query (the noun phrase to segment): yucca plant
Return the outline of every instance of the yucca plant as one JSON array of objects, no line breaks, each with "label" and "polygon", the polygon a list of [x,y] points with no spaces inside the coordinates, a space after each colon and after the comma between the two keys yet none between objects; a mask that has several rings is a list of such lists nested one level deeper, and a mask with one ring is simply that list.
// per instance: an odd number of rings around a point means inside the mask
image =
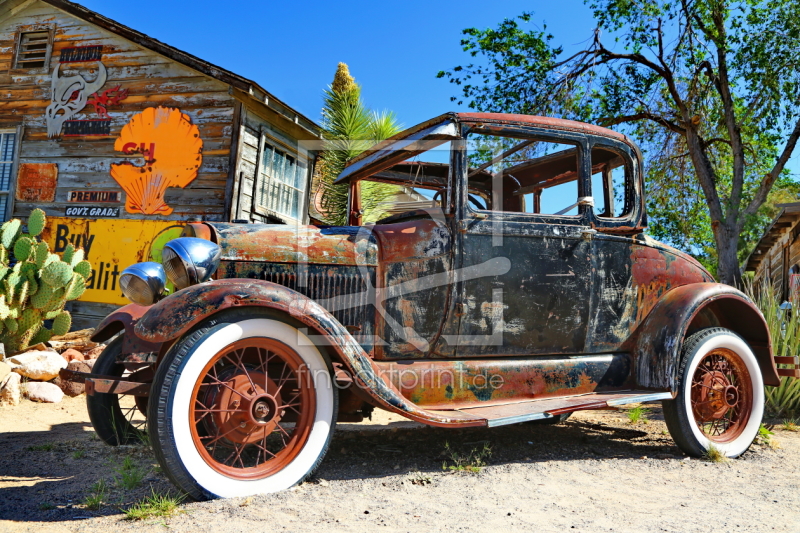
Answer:
[{"label": "yucca plant", "polygon": [[[326,223],[343,226],[347,221],[348,186],[332,184],[344,168],[347,162],[380,141],[390,137],[402,129],[392,112],[376,112],[368,110],[361,99],[361,89],[350,74],[346,63],[339,63],[333,83],[324,93],[324,104],[322,112],[322,124],[325,141],[325,150],[320,157],[315,173],[312,198],[318,198],[317,204]],[[382,206],[386,201],[401,191],[401,187],[375,182],[361,182],[363,220],[369,223],[385,216]]]},{"label": "yucca plant", "polygon": [[[796,356],[800,351],[800,299],[793,298],[791,309],[781,307],[781,302],[775,297],[776,291],[768,280],[756,290],[751,283],[746,283],[745,291],[760,309],[769,327],[775,356]],[[800,379],[789,377],[782,377],[780,387],[766,387],[765,392],[766,408],[769,413],[775,416],[793,416],[800,413]]]}]

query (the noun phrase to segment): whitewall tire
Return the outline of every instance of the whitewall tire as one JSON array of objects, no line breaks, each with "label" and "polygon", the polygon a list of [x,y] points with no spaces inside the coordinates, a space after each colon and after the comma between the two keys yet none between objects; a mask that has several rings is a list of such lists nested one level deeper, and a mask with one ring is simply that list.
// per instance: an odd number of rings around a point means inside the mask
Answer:
[{"label": "whitewall tire", "polygon": [[745,341],[733,332],[723,328],[709,328],[693,334],[684,341],[681,364],[678,373],[678,391],[675,399],[663,402],[665,421],[674,440],[683,451],[689,455],[699,457],[707,454],[712,446],[728,457],[737,457],[747,451],[757,435],[762,421],[764,409],[764,389],[763,380],[757,359]]},{"label": "whitewall tire", "polygon": [[307,337],[291,324],[267,313],[239,310],[209,320],[195,328],[172,347],[156,372],[149,412],[151,440],[163,469],[175,484],[195,499],[243,496],[284,490],[300,482],[313,473],[327,451],[334,428],[338,396],[331,379],[332,368],[329,360]]}]

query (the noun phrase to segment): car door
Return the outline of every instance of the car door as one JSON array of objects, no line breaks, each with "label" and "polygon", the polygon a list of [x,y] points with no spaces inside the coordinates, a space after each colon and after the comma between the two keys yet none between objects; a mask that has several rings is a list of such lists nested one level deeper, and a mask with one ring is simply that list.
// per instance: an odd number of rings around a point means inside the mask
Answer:
[{"label": "car door", "polygon": [[[526,134],[536,139],[539,147],[508,161],[481,169],[470,151],[469,139],[461,155],[464,159],[462,175],[467,184],[460,193],[464,203],[458,242],[459,279],[457,311],[461,314],[456,353],[460,357],[503,356],[538,354],[576,354],[583,353],[589,319],[592,281],[591,244],[588,222],[588,205],[582,204],[589,173],[583,153],[586,149],[585,137],[579,134],[553,139],[540,132],[510,132],[518,146],[525,143]],[[483,182],[485,190],[491,187],[482,210],[474,192],[480,188],[480,171],[489,171]],[[542,150],[542,143],[555,146],[554,151]],[[544,195],[562,186],[558,194]]]}]

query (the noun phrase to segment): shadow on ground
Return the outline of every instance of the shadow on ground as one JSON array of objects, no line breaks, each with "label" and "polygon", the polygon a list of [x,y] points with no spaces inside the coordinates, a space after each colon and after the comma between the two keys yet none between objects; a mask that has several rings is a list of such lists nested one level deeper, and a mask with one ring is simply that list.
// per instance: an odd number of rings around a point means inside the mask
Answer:
[{"label": "shadow on ground", "polygon": [[[453,464],[452,454],[464,455],[488,445],[491,454],[483,457],[488,465],[501,465],[569,460],[653,457],[670,458],[682,455],[669,436],[643,424],[627,427],[621,421],[615,425],[581,419],[572,419],[554,426],[529,423],[490,429],[486,428],[452,429],[421,427],[338,431],[334,436],[328,454],[313,479],[339,480],[377,478],[410,472],[441,473],[444,467]],[[146,446],[110,447],[98,440],[87,423],[64,423],[45,431],[0,434],[0,447],[4,452],[0,459],[0,518],[18,521],[56,521],[79,520],[96,516],[114,514],[150,493],[152,489],[165,492],[174,489],[160,470],[150,448]],[[127,456],[142,473],[141,483],[134,489],[124,489],[119,480],[119,468]],[[83,504],[99,480],[104,480],[109,490],[99,510],[87,509]],[[659,418],[657,410],[651,418]]]}]

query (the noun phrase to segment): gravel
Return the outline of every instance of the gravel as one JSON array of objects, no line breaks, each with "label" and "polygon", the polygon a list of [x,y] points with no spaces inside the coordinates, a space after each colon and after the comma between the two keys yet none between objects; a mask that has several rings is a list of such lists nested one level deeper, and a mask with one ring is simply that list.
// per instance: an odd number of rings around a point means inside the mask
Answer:
[{"label": "gravel", "polygon": [[[342,424],[324,462],[312,479],[284,493],[216,501],[182,503],[175,515],[136,522],[126,521],[121,511],[153,492],[173,491],[147,446],[109,448],[95,438],[81,396],[49,406],[27,402],[0,410],[0,531],[68,531],[97,533],[111,531],[212,531],[216,532],[289,531],[557,531],[618,532],[796,531],[800,530],[800,434],[774,427],[773,445],[757,444],[739,459],[717,463],[685,457],[669,438],[658,407],[651,407],[647,423],[630,424],[622,412],[580,412],[560,426],[517,425],[491,429],[451,430],[421,426],[383,413],[371,424]],[[454,455],[479,454],[487,445],[491,452],[483,457],[487,465],[474,472],[452,470]],[[118,479],[124,458],[144,475],[138,488],[124,489]],[[96,511],[81,504],[101,478],[109,488],[104,504]]]}]

